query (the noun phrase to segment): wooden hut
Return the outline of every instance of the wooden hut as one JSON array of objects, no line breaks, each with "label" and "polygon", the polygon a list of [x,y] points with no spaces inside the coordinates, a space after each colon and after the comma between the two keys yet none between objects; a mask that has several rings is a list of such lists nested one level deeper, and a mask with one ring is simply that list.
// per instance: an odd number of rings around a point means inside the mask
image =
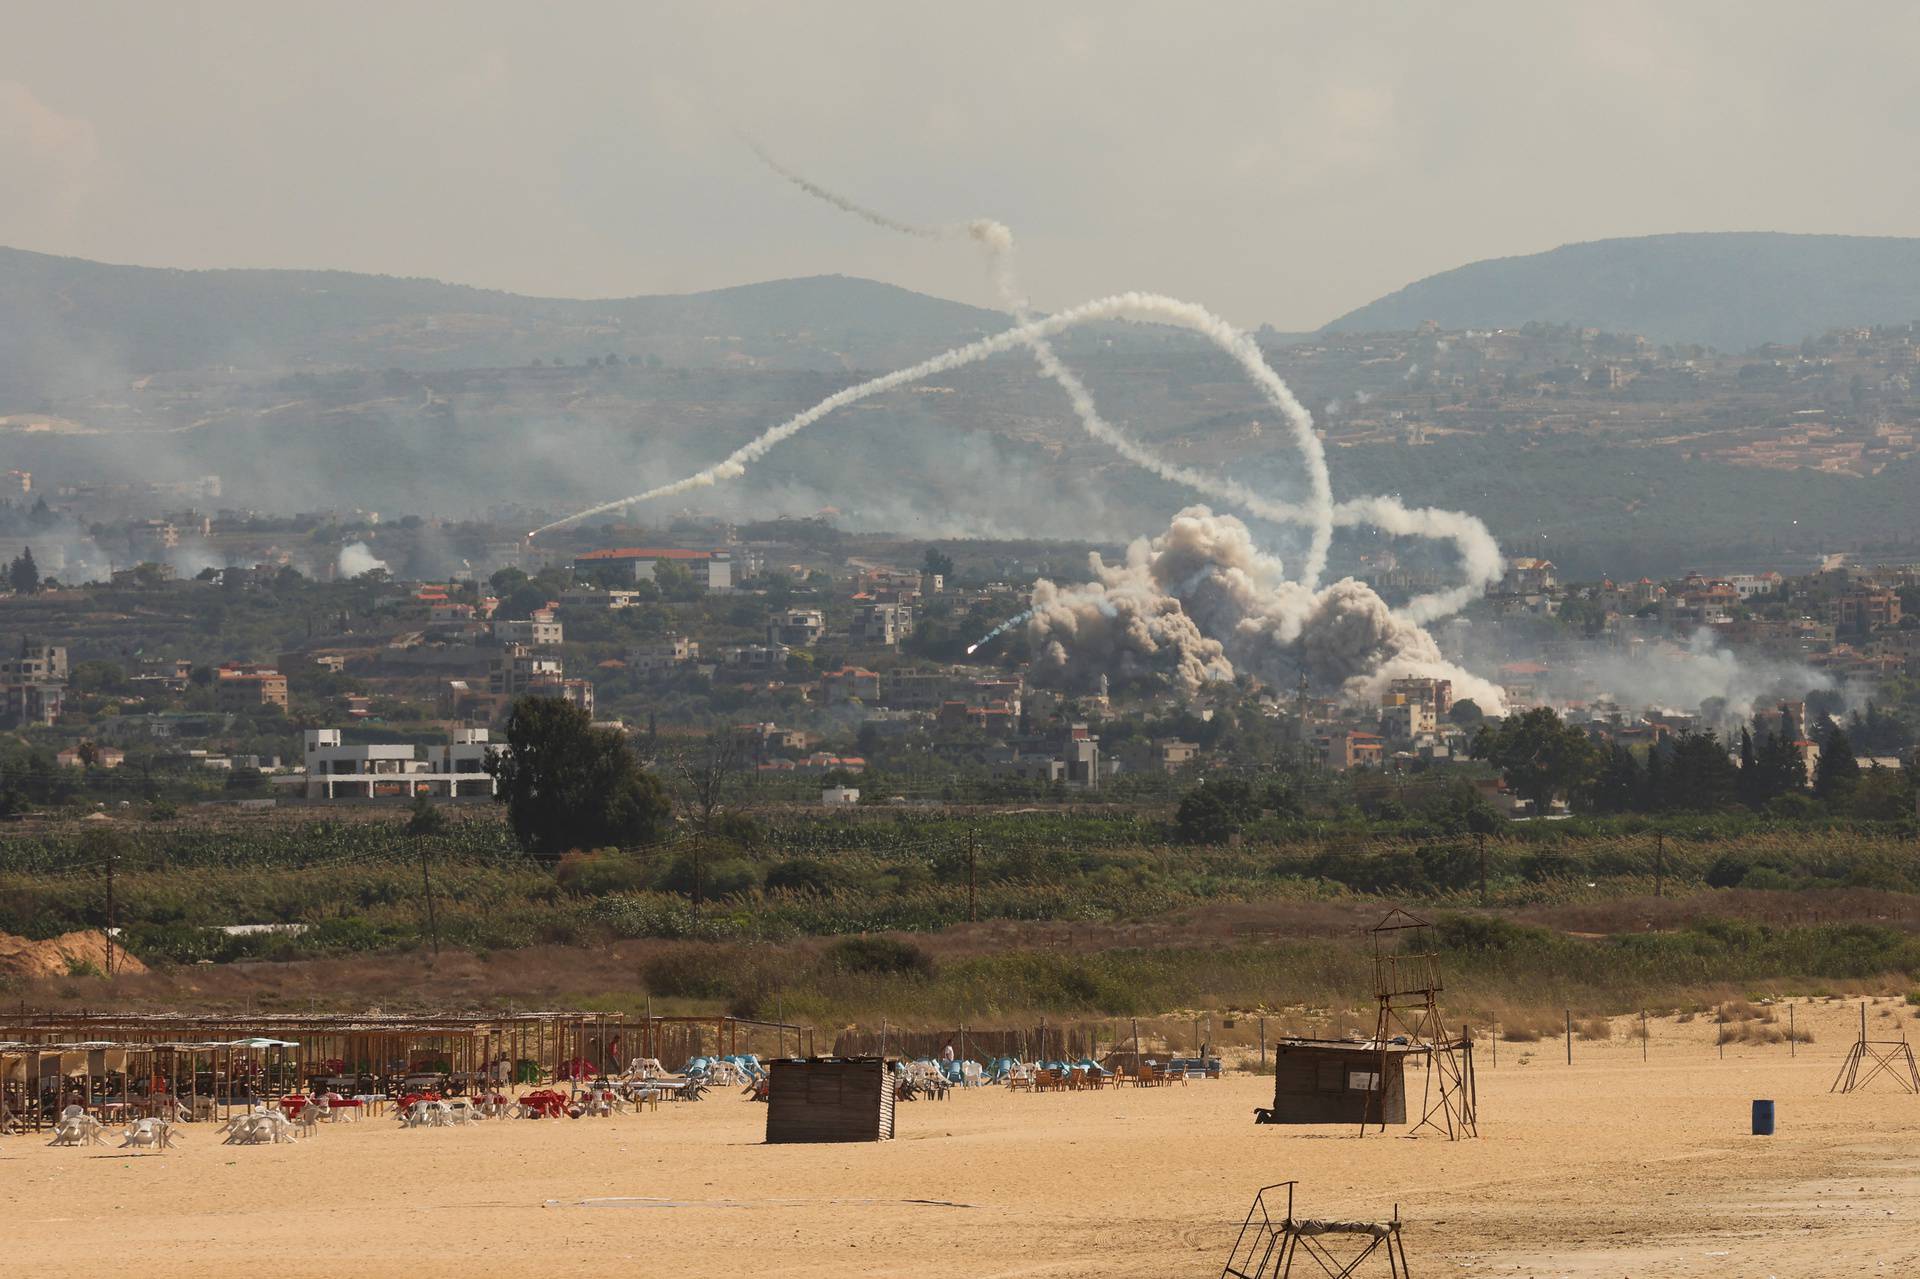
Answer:
[{"label": "wooden hut", "polygon": [[767,1143],[889,1141],[894,1135],[895,1100],[893,1071],[887,1060],[878,1057],[844,1058],[778,1059],[771,1064],[766,1139]]},{"label": "wooden hut", "polygon": [[1384,1054],[1378,1046],[1341,1041],[1287,1040],[1275,1045],[1275,1091],[1272,1111],[1262,1112],[1261,1122],[1292,1124],[1375,1123],[1402,1124],[1407,1123],[1404,1070],[1407,1049],[1391,1045]]}]

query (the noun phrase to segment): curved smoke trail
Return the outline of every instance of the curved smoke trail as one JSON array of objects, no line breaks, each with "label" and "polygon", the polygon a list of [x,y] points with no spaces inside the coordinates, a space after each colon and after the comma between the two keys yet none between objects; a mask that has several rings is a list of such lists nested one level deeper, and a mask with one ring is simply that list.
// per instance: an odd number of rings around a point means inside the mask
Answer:
[{"label": "curved smoke trail", "polygon": [[[1235,356],[1289,425],[1308,472],[1313,504],[1306,508],[1269,499],[1236,481],[1223,479],[1173,463],[1138,442],[1103,417],[1085,383],[1061,361],[1043,334],[1026,341],[1040,369],[1063,390],[1087,434],[1112,448],[1126,460],[1168,482],[1239,507],[1274,522],[1310,525],[1311,539],[1301,579],[1311,588],[1324,571],[1334,527],[1330,469],[1310,413],[1265,361],[1252,341],[1221,319],[1218,332],[1205,335],[1233,354],[1232,342],[1250,349],[1254,362]],[[972,239],[984,248],[997,293],[1022,327],[1035,320],[1014,275],[1014,235],[1005,224],[986,217],[937,227],[907,222],[861,204],[784,165],[754,139],[742,133],[742,140],[768,168],[807,194],[878,227],[922,239]]]},{"label": "curved smoke trail", "polygon": [[[1313,588],[1324,569],[1334,527],[1370,525],[1396,536],[1418,536],[1451,542],[1459,554],[1464,580],[1459,586],[1414,597],[1399,611],[1419,624],[1458,612],[1502,572],[1502,559],[1497,543],[1481,520],[1442,508],[1407,508],[1395,498],[1376,496],[1331,505],[1330,475],[1323,448],[1307,411],[1287,392],[1296,414],[1283,408],[1308,469],[1317,502],[1312,509],[1268,498],[1231,479],[1217,477],[1169,462],[1103,419],[1085,383],[1060,361],[1044,335],[1027,342],[1042,370],[1066,393],[1085,430],[1135,465],[1163,479],[1275,522],[1312,526],[1312,540],[1301,576],[1303,584]],[[923,239],[972,238],[986,250],[996,290],[1022,326],[1033,319],[1013,268],[1014,236],[1004,224],[986,218],[943,226],[920,226],[891,217],[821,185],[785,165],[750,136],[739,136],[771,170],[808,194],[879,227]],[[1287,389],[1255,349],[1256,358],[1283,390]],[[998,629],[978,642],[976,649],[999,633]]]},{"label": "curved smoke trail", "polygon": [[[717,463],[683,479],[593,506],[531,530],[530,538],[626,507],[734,479],[772,448],[835,411],[865,399],[973,363],[1093,321],[1118,318],[1146,318],[1197,333],[1221,347],[1279,407],[1290,403],[1304,413],[1288,388],[1266,364],[1257,347],[1230,324],[1200,305],[1159,294],[1133,291],[1098,299],[951,349],[926,360],[843,389],[762,433]],[[1323,504],[1318,499],[1305,513],[1316,523],[1335,514],[1329,495]],[[1299,507],[1274,505],[1274,509],[1288,513],[1277,517],[1302,521]]]}]

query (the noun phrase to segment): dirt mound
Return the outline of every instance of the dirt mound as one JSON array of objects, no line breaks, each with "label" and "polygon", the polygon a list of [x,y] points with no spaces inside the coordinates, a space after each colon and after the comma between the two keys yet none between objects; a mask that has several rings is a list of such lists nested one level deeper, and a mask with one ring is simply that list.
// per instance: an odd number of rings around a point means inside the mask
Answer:
[{"label": "dirt mound", "polygon": [[[34,941],[0,932],[0,974],[29,979],[69,976],[78,968],[90,967],[92,972],[102,974],[106,972],[106,947],[103,935],[95,931],[77,931],[40,941]],[[144,973],[149,970],[143,963],[122,949],[115,948],[113,963],[115,975]]]}]

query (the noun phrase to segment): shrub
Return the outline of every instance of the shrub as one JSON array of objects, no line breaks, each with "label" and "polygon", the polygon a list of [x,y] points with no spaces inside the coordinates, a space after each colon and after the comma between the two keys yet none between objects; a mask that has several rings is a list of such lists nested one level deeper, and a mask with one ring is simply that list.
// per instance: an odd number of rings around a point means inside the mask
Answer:
[{"label": "shrub", "polygon": [[1604,1017],[1594,1017],[1580,1020],[1576,1025],[1576,1030],[1581,1040],[1594,1041],[1603,1041],[1612,1039],[1612,1028],[1611,1019]]},{"label": "shrub", "polygon": [[791,891],[817,893],[827,893],[840,886],[846,878],[837,868],[825,861],[815,858],[803,857],[789,859],[776,863],[766,873],[765,886],[768,891]]},{"label": "shrub", "polygon": [[885,937],[859,936],[844,938],[828,946],[822,954],[822,965],[848,973],[890,976],[931,977],[936,967],[930,954],[913,943]]},{"label": "shrub", "polygon": [[657,955],[643,964],[642,977],[649,991],[662,997],[711,1000],[731,998],[735,993],[734,974],[724,952],[708,947],[687,946]]}]

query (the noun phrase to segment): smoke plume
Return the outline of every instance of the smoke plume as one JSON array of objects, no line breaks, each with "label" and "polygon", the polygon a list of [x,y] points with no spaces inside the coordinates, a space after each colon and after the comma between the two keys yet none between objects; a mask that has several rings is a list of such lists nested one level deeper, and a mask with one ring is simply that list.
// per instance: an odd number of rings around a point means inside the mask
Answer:
[{"label": "smoke plume", "polygon": [[366,542],[362,541],[344,545],[340,551],[337,563],[338,574],[343,578],[351,578],[376,569],[385,570],[389,567],[387,562],[375,556]]},{"label": "smoke plume", "polygon": [[1285,688],[1303,673],[1312,686],[1357,698],[1376,698],[1394,677],[1427,676],[1452,680],[1456,697],[1471,697],[1492,714],[1503,704],[1499,688],[1445,660],[1432,637],[1414,621],[1390,608],[1371,588],[1349,577],[1317,589],[1286,578],[1279,561],[1259,548],[1240,519],[1194,506],[1179,513],[1164,534],[1132,542],[1122,563],[1111,565],[1091,556],[1092,583],[1065,587],[1045,580],[1036,585],[1032,614],[1026,623],[1037,679],[1084,686],[1103,673],[1124,679],[1157,674],[1190,693],[1204,683],[1245,672]]}]

